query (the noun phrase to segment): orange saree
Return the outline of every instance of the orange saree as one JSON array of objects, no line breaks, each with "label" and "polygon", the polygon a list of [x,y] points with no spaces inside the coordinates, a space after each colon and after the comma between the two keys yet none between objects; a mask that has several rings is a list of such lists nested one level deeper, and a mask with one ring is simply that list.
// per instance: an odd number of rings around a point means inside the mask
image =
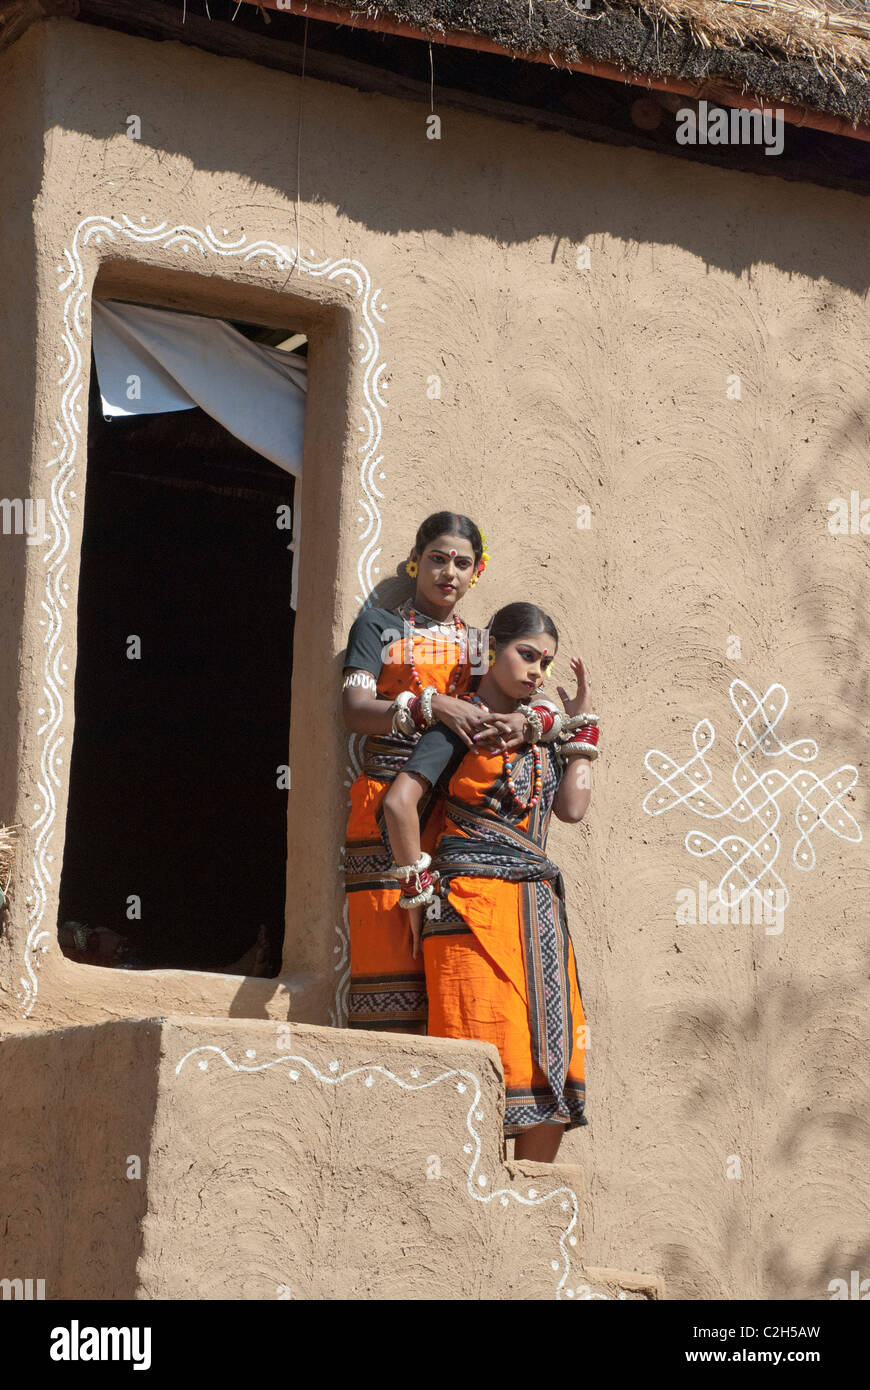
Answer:
[{"label": "orange saree", "polygon": [[[367,737],[363,744],[362,771],[351,786],[344,863],[350,943],[349,1027],[401,1031],[411,1024],[426,1023],[428,1010],[422,957],[414,959],[407,915],[398,905],[400,885],[386,874],[392,859],[381,807],[386,790],[413,751],[418,739],[391,734]],[[434,685],[439,692],[459,695],[468,688],[472,672],[468,637],[477,636],[476,629],[465,629],[466,640],[458,643],[453,624],[440,626],[417,613],[413,633],[397,613],[371,609],[354,624],[345,659],[345,668],[368,669],[376,677],[378,696],[391,700],[402,691],[414,689],[414,667],[423,686]],[[421,808],[421,846],[431,854],[441,828],[441,806],[431,798]],[[377,659],[370,635],[375,628],[380,642]]]},{"label": "orange saree", "polygon": [[[452,734],[440,727],[424,736],[405,768],[436,782],[445,766],[443,825],[433,863],[443,877],[435,915],[423,923],[423,951],[429,1003],[429,1035],[490,1041],[498,1048],[504,1068],[506,1096],[505,1136],[515,1135],[540,1122],[559,1123],[570,1129],[585,1124],[585,1067],[586,1023],[573,946],[568,932],[561,872],[544,854],[553,799],[564,771],[564,758],[550,745],[542,745],[543,782],[540,800],[531,811],[520,812],[507,789],[501,755],[463,749]],[[528,800],[533,777],[532,752],[527,748],[515,759],[513,777],[519,798]]]}]

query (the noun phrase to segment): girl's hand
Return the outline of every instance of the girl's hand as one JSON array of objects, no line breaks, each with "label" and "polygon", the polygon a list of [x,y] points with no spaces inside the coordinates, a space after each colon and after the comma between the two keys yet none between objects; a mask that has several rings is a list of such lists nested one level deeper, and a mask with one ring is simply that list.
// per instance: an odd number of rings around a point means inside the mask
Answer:
[{"label": "girl's hand", "polygon": [[571,659],[570,665],[577,681],[577,691],[575,697],[569,697],[567,691],[561,686],[556,688],[563,703],[566,713],[571,717],[581,714],[587,714],[591,712],[591,704],[590,685],[584,664],[581,658],[577,657]]},{"label": "girl's hand", "polygon": [[484,713],[468,701],[437,692],[432,699],[432,712],[435,717],[460,736],[468,746],[472,747],[472,737],[491,721],[492,716]]},{"label": "girl's hand", "polygon": [[525,742],[526,718],[519,710],[508,714],[490,715],[488,726],[476,734],[473,741],[474,747],[487,751],[506,752],[519,747]]},{"label": "girl's hand", "polygon": [[405,910],[411,932],[412,942],[412,957],[415,959],[422,954],[421,938],[423,917],[423,905]]}]

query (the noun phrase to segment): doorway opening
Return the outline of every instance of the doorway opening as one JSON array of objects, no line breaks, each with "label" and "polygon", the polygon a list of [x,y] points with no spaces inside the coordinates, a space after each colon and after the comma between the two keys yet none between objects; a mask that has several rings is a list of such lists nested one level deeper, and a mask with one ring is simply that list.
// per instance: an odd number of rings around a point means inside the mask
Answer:
[{"label": "doorway opening", "polygon": [[[286,888],[288,752],[293,656],[292,527],[277,521],[293,513],[294,477],[238,440],[200,408],[105,418],[92,352],[74,700],[75,719],[58,922],[60,948],[74,961],[131,969],[177,968],[275,976],[281,968]],[[256,342],[308,356],[303,335],[235,322],[231,325]]]}]

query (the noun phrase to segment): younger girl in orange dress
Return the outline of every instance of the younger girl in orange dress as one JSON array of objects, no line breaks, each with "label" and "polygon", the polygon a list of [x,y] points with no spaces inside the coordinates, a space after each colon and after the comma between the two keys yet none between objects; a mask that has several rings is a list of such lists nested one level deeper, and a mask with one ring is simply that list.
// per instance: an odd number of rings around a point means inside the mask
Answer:
[{"label": "younger girl in orange dress", "polygon": [[[560,687],[565,713],[538,698],[530,704],[555,654],[559,636],[551,619],[532,604],[514,603],[499,611],[490,624],[493,662],[473,698],[503,718],[518,710],[525,723],[524,741],[518,756],[466,744],[442,724],[424,734],[385,798],[384,808],[397,879],[405,885],[400,905],[407,908],[415,942],[422,938],[431,1035],[489,1041],[499,1049],[504,1069],[506,1093],[505,1136],[516,1136],[515,1158],[554,1160],[564,1131],[585,1124],[585,1018],[572,944],[568,931],[561,871],[545,854],[550,816],[574,823],[584,816],[591,794],[590,764],[597,755],[598,718],[590,713],[588,681],[581,658],[571,660],[578,690],[573,699]],[[420,840],[417,807],[437,789],[445,794],[444,824],[436,849],[432,874]],[[433,918],[421,921],[426,904],[438,907]]]},{"label": "younger girl in orange dress", "polygon": [[[474,706],[458,697],[467,690],[474,670],[486,670],[486,653],[480,654],[480,631],[467,627],[455,608],[485,567],[484,541],[478,527],[466,516],[439,511],[421,524],[406,569],[416,582],[414,600],[393,611],[371,607],[358,617],[351,628],[344,664],[343,707],[347,729],[365,735],[361,772],[351,787],[344,865],[350,940],[349,1027],[425,1033],[427,1004],[423,963],[416,955],[407,915],[398,907],[399,888],[388,872],[390,857],[381,807],[386,790],[415,748],[422,730],[439,720],[467,748],[475,735],[498,738],[511,731],[511,720],[496,725]],[[438,837],[440,809],[421,799],[416,830],[430,850]]]}]

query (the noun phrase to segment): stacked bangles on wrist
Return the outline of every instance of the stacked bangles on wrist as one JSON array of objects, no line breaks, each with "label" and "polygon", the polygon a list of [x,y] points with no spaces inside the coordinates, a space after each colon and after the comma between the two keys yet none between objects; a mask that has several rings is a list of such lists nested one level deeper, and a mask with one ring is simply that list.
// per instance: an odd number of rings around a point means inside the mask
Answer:
[{"label": "stacked bangles on wrist", "polygon": [[565,717],[557,707],[548,701],[540,700],[533,705],[528,703],[518,705],[519,711],[523,713],[531,734],[525,741],[531,744],[553,742],[560,736]]},{"label": "stacked bangles on wrist", "polygon": [[388,872],[390,876],[398,878],[404,885],[403,892],[398,901],[400,907],[406,909],[429,904],[433,901],[440,877],[437,871],[430,872],[431,856],[423,851],[416,863],[404,866],[398,866],[394,863],[389,866]]},{"label": "stacked bangles on wrist", "polygon": [[567,719],[563,726],[561,751],[564,757],[582,756],[590,760],[598,759],[600,749],[597,746],[599,738],[599,717],[592,714],[581,714]]},{"label": "stacked bangles on wrist", "polygon": [[558,741],[563,755],[567,757],[583,756],[590,760],[598,758],[599,717],[593,714],[565,715],[549,702],[539,701],[534,704],[520,704],[519,709],[525,716],[529,732],[526,742],[532,744]]},{"label": "stacked bangles on wrist", "polygon": [[432,708],[432,702],[438,688],[431,685],[424,688],[420,695],[415,695],[410,691],[402,691],[392,703],[392,729],[394,733],[411,737],[417,732],[431,727],[436,721]]}]

